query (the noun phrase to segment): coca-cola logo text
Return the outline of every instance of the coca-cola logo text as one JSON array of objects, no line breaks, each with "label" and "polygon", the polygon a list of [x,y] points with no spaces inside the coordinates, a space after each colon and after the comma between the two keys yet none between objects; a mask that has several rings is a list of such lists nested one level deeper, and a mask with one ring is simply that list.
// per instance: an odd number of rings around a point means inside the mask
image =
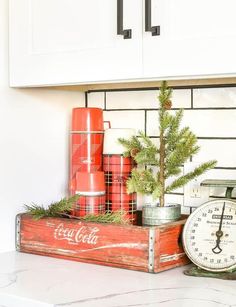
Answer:
[{"label": "coca-cola logo text", "polygon": [[98,236],[99,228],[95,227],[90,227],[82,226],[78,228],[66,228],[63,223],[60,223],[56,228],[54,232],[54,238],[57,240],[66,240],[71,244],[77,244],[83,243],[91,245],[96,245],[98,241],[99,237]]}]

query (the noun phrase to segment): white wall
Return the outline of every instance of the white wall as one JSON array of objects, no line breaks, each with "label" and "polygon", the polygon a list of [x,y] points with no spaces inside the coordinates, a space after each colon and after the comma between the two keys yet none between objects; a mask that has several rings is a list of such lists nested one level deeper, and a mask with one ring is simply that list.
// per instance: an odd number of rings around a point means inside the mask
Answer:
[{"label": "white wall", "polygon": [[68,166],[68,149],[69,125],[71,109],[76,106],[84,106],[84,94],[76,92],[68,92],[45,89],[10,89],[8,86],[8,0],[0,0],[0,252],[15,249],[14,242],[15,231],[14,227],[15,219],[15,215],[23,210],[23,204],[28,204],[32,202],[46,205],[53,201],[65,196],[67,192]]}]

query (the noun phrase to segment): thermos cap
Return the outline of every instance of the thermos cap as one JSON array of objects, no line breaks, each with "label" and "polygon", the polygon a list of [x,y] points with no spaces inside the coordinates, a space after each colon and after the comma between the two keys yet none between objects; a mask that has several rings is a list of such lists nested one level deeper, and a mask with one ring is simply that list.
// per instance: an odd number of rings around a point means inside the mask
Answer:
[{"label": "thermos cap", "polygon": [[86,172],[76,172],[76,193],[91,192],[104,192],[105,194],[105,181],[104,172],[99,171],[97,172],[90,172],[92,173]]},{"label": "thermos cap", "polygon": [[72,132],[75,131],[82,131],[89,132],[98,131],[102,131],[104,130],[103,117],[103,110],[99,108],[74,108],[72,111]]}]

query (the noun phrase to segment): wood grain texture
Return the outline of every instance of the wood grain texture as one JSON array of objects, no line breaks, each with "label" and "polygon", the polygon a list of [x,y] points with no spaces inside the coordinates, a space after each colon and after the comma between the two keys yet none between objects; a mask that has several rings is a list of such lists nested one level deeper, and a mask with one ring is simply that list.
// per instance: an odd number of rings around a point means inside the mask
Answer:
[{"label": "wood grain texture", "polygon": [[190,262],[185,253],[182,246],[182,232],[186,219],[181,220],[165,226],[164,225],[157,229],[159,233],[159,243],[158,248],[160,257],[159,257],[156,271],[160,271],[168,269],[174,267],[187,264]]},{"label": "wood grain texture", "polygon": [[[147,272],[149,271],[149,227],[145,227],[129,225],[128,226],[107,224],[102,224],[78,221],[74,219],[60,218],[44,218],[37,221],[33,220],[31,216],[26,214],[22,214],[20,225],[20,246],[19,251],[24,252],[78,261],[136,270]],[[155,245],[153,246],[155,254],[154,269],[154,273],[187,263],[188,261],[178,240],[182,230],[185,219],[172,225],[168,224],[165,226],[155,227]]]}]

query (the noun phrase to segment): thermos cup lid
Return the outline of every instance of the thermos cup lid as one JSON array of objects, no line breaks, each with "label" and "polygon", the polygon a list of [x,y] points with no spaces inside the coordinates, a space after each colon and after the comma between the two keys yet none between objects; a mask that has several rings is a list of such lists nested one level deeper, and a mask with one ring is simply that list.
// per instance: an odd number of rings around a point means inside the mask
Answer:
[{"label": "thermos cup lid", "polygon": [[93,131],[102,131],[104,130],[103,119],[103,110],[100,108],[74,108],[72,111],[72,131],[88,131],[86,132]]},{"label": "thermos cup lid", "polygon": [[93,173],[85,172],[76,172],[76,193],[89,192],[104,192],[105,194],[105,181],[104,172],[98,171],[96,172],[91,172]]},{"label": "thermos cup lid", "polygon": [[134,136],[136,132],[135,129],[127,128],[112,128],[105,130],[104,139],[103,154],[124,154],[122,153],[126,150],[125,149],[123,145],[119,143],[118,139],[121,138],[129,139],[130,137]]}]

